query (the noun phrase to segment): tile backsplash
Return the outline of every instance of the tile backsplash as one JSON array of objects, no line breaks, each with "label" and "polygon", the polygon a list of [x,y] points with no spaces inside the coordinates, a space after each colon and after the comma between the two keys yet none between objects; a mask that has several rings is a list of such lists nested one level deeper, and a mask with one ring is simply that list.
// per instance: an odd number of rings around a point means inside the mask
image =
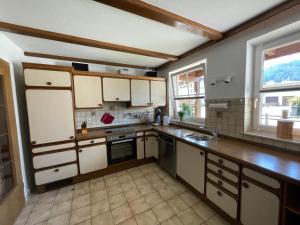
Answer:
[{"label": "tile backsplash", "polygon": [[[76,109],[75,114],[76,129],[81,129],[81,125],[85,120],[87,123],[87,127],[90,128],[102,127],[109,126],[120,125],[140,123],[145,123],[147,120],[148,114],[152,119],[154,115],[154,107],[128,107],[128,103],[104,103],[103,108],[95,109]],[[114,121],[110,124],[105,124],[101,122],[101,118],[106,111],[115,117]]]}]

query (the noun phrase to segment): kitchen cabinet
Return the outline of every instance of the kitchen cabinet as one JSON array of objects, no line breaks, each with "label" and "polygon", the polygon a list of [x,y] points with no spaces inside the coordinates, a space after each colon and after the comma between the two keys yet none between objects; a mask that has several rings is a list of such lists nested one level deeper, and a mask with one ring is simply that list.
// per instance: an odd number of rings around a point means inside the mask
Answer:
[{"label": "kitchen cabinet", "polygon": [[79,164],[80,174],[84,174],[106,168],[108,164],[107,163],[107,151],[106,144],[100,144],[102,145],[97,145],[86,147],[80,147],[78,151],[80,152],[78,154],[79,158]]},{"label": "kitchen cabinet", "polygon": [[145,152],[146,158],[155,157],[157,160],[158,158],[158,138],[155,136],[146,136],[145,139]]},{"label": "kitchen cabinet", "polygon": [[137,157],[138,161],[140,159],[144,159],[145,155],[145,144],[144,137],[138,137],[136,142],[138,143],[136,143],[137,147]]},{"label": "kitchen cabinet", "polygon": [[177,141],[176,145],[177,147],[176,152],[177,150],[177,174],[192,186],[201,193],[204,193],[205,173],[205,153],[204,151],[187,144]]},{"label": "kitchen cabinet", "polygon": [[166,92],[166,82],[164,81],[150,81],[151,104],[152,104],[155,106],[165,106],[166,104],[166,97],[167,99]]},{"label": "kitchen cabinet", "polygon": [[131,106],[149,106],[150,104],[150,81],[148,80],[136,80],[132,79],[131,82]]},{"label": "kitchen cabinet", "polygon": [[130,80],[128,79],[116,78],[112,78],[104,77],[103,80],[103,100],[106,101],[130,101]]},{"label": "kitchen cabinet", "polygon": [[51,143],[70,140],[74,140],[75,136],[72,93],[71,90],[63,90],[41,89],[27,89],[26,92],[27,107],[31,142],[33,145],[38,144],[42,144]]},{"label": "kitchen cabinet", "polygon": [[73,80],[74,78],[74,87],[75,103],[75,107],[78,108],[95,108],[102,107],[102,84],[101,77],[93,76],[84,76],[74,75]]}]

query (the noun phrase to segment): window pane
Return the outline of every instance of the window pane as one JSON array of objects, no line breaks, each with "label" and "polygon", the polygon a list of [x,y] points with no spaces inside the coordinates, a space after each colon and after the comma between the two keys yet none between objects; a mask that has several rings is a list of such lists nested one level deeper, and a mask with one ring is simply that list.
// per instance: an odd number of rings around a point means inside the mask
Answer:
[{"label": "window pane", "polygon": [[263,72],[263,88],[272,88],[290,86],[300,85],[300,42],[292,44],[286,46],[266,51],[265,52],[265,58]]},{"label": "window pane", "polygon": [[174,91],[174,97],[181,97],[188,96],[188,87],[187,74],[182,74],[180,75],[172,76],[172,79]]},{"label": "window pane", "polygon": [[261,99],[262,103],[261,108],[261,113],[260,124],[263,125],[276,126],[277,124],[277,120],[281,119],[282,117],[282,111],[284,110],[288,110],[289,118],[290,119],[294,121],[294,128],[300,128],[300,91],[290,91],[286,92],[279,92],[265,93],[261,94]]},{"label": "window pane", "polygon": [[205,100],[203,99],[187,99],[185,100],[175,100],[176,107],[177,113],[176,111],[176,116],[178,116],[178,112],[180,111],[184,111],[185,113],[184,119],[193,118],[205,118]]},{"label": "window pane", "polygon": [[202,70],[198,70],[193,72],[192,72],[188,74],[188,82],[189,92],[189,96],[201,96],[205,95],[204,80],[203,72]]}]

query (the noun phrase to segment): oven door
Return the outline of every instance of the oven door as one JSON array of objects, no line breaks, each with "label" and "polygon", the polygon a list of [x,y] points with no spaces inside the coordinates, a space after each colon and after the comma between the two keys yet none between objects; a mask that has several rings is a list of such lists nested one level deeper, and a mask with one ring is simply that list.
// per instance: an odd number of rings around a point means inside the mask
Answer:
[{"label": "oven door", "polygon": [[130,160],[136,159],[136,140],[135,138],[133,139],[129,139],[117,141],[110,142],[106,143],[108,144],[108,163],[109,165],[125,161]]}]

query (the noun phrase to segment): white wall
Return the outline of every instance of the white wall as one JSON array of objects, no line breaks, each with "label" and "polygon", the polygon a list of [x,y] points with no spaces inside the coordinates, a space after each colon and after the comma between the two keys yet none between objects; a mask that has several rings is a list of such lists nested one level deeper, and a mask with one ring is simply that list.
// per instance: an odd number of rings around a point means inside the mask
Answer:
[{"label": "white wall", "polygon": [[[298,7],[291,9],[286,13],[280,14],[234,36],[203,50],[197,52],[169,66],[158,71],[160,76],[167,76],[169,72],[182,67],[206,58],[207,60],[207,69],[206,90],[207,98],[210,99],[237,98],[241,98],[245,97],[245,89],[249,87],[250,82],[245,79],[246,67],[247,41],[289,24],[300,20],[300,5]],[[220,84],[213,86],[210,85],[210,81],[219,76],[225,75],[229,74],[233,76],[232,83],[228,85]]]}]

